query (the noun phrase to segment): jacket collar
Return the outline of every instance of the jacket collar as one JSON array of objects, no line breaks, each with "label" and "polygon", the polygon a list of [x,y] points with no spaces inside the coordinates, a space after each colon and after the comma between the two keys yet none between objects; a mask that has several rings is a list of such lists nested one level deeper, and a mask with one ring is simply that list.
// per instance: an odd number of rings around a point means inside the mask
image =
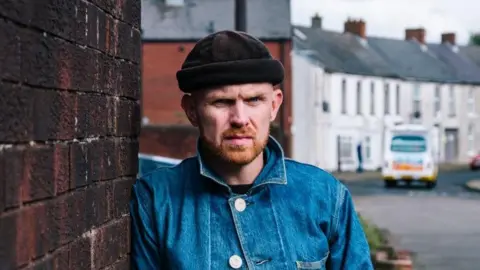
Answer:
[{"label": "jacket collar", "polygon": [[[252,189],[261,186],[268,184],[287,184],[287,180],[286,173],[284,153],[280,144],[271,136],[269,136],[266,148],[264,151],[264,155],[266,155],[267,159],[265,165],[255,180]],[[229,190],[230,188],[223,179],[214,172],[208,168],[202,158],[200,150],[200,138],[197,141],[197,158],[199,166],[200,174],[205,177],[212,180],[218,184],[227,187]]]}]

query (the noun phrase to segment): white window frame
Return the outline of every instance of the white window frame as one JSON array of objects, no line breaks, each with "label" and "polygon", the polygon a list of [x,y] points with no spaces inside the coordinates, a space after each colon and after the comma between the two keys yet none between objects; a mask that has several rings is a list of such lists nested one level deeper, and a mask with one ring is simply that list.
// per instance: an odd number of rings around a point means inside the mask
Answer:
[{"label": "white window frame", "polygon": [[340,157],[340,161],[343,163],[347,163],[352,162],[354,158],[353,139],[351,136],[340,136],[340,149],[339,153]]},{"label": "white window frame", "polygon": [[342,79],[341,86],[341,114],[347,114],[347,88],[346,79]]},{"label": "white window frame", "polygon": [[400,91],[401,91],[400,88],[400,84],[397,84],[396,87],[396,95],[395,99],[396,109],[396,114],[399,115],[400,115],[400,98],[401,100]]},{"label": "white window frame", "polygon": [[370,113],[371,115],[375,115],[375,84],[373,80],[370,85]]},{"label": "white window frame", "polygon": [[441,90],[440,85],[436,85],[434,91],[434,107],[433,105],[434,113],[434,117],[435,117],[440,113],[441,109]]},{"label": "white window frame", "polygon": [[389,83],[385,83],[384,86],[384,115],[389,115],[390,113],[390,87]]},{"label": "white window frame", "polygon": [[371,160],[372,156],[372,149],[371,138],[370,136],[366,136],[365,139],[365,145],[364,149],[365,153],[364,152],[365,158],[365,160]]},{"label": "white window frame", "polygon": [[448,101],[449,105],[448,108],[449,111],[448,116],[452,118],[456,116],[456,94],[454,90],[454,85],[450,85],[449,90],[449,97]]},{"label": "white window frame", "polygon": [[421,109],[421,100],[420,85],[417,83],[416,82],[413,86],[413,96],[412,113],[417,112],[417,110],[420,114],[420,116],[422,112]]},{"label": "white window frame", "polygon": [[468,113],[471,114],[475,114],[475,107],[474,90],[472,86],[468,91],[468,96],[467,103]]},{"label": "white window frame", "polygon": [[356,96],[357,114],[360,115],[362,114],[362,84],[360,80],[358,81],[357,82]]},{"label": "white window frame", "polygon": [[470,152],[474,152],[475,150],[475,127],[473,123],[470,123],[468,126],[467,140],[468,142],[468,151]]}]

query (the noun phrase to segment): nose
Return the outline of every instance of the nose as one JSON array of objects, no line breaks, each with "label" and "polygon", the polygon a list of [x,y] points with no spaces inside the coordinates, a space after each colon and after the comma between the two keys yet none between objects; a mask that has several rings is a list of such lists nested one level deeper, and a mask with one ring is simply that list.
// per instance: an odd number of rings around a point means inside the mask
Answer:
[{"label": "nose", "polygon": [[247,112],[245,105],[243,102],[236,102],[234,106],[231,107],[230,118],[230,123],[232,127],[242,127],[248,125],[249,121],[248,115]]}]

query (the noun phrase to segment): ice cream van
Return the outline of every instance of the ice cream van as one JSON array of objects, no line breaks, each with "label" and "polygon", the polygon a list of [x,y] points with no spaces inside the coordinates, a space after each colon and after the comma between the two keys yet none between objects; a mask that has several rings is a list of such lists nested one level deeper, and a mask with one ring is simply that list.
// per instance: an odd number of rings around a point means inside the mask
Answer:
[{"label": "ice cream van", "polygon": [[384,157],[384,164],[382,168],[382,175],[386,187],[391,187],[396,185],[401,182],[408,184],[415,182],[425,183],[428,188],[434,188],[437,182],[438,166],[436,162],[434,151],[435,143],[431,131],[423,126],[414,124],[402,124],[390,128],[385,134]]}]

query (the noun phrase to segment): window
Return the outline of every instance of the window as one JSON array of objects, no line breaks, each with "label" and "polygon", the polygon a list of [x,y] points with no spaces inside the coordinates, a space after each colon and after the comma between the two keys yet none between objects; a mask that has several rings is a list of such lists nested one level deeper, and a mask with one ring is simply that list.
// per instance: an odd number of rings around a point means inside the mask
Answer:
[{"label": "window", "polygon": [[356,95],[357,101],[357,114],[359,114],[359,116],[362,112],[362,103],[361,86],[361,81],[358,81],[357,84],[357,97]]},{"label": "window", "polygon": [[441,109],[441,94],[440,87],[438,84],[435,88],[434,97],[434,117],[438,115],[440,113]]},{"label": "window", "polygon": [[346,136],[339,136],[340,142],[340,159],[341,161],[345,161],[345,160],[349,161],[353,160],[353,142],[352,137]]},{"label": "window", "polygon": [[400,115],[400,86],[401,85],[397,84],[396,89],[396,95],[395,99],[396,103],[396,114],[399,115]]},{"label": "window", "polygon": [[425,152],[427,149],[427,145],[426,140],[423,136],[419,135],[397,135],[392,138],[390,149],[392,152],[415,153]]},{"label": "window", "polygon": [[455,117],[456,113],[456,101],[455,96],[454,87],[452,84],[449,89],[449,97],[448,104],[449,102],[448,108],[449,106],[449,111],[448,113],[450,117]]},{"label": "window", "polygon": [[468,113],[475,113],[474,95],[473,88],[470,88],[468,92],[468,99],[467,103],[468,109]]},{"label": "window", "polygon": [[417,112],[421,113],[421,102],[420,91],[419,84],[414,84],[413,95],[413,111],[414,113]]},{"label": "window", "polygon": [[365,148],[364,146],[365,152],[365,158],[366,160],[370,160],[371,158],[371,140],[369,136],[368,135],[365,139]]},{"label": "window", "polygon": [[475,146],[474,127],[472,123],[470,123],[468,127],[468,151],[473,151],[475,150]]},{"label": "window", "polygon": [[347,112],[347,99],[346,94],[347,96],[346,89],[346,80],[344,79],[342,80],[341,91],[341,112],[342,114],[346,114]]},{"label": "window", "polygon": [[375,84],[372,80],[370,87],[370,113],[371,115],[375,115]]},{"label": "window", "polygon": [[390,114],[390,101],[389,84],[387,83],[385,83],[384,96],[384,114],[386,115]]}]

